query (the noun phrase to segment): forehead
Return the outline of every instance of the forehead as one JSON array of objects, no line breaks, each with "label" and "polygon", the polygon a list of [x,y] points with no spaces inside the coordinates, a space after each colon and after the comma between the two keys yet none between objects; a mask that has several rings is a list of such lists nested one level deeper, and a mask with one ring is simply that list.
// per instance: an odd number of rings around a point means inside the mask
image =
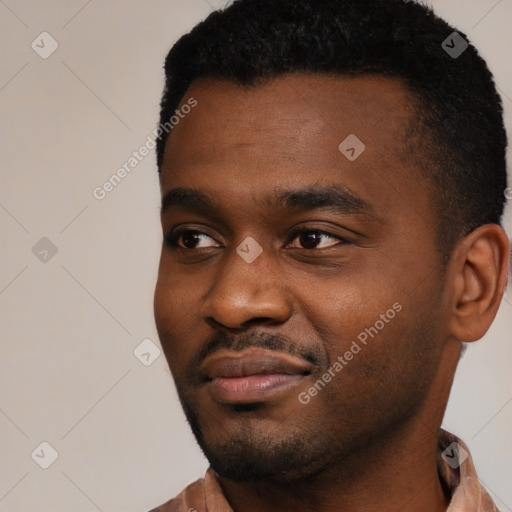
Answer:
[{"label": "forehead", "polygon": [[[208,162],[216,153],[228,151],[231,157],[251,150],[250,145],[263,145],[273,152],[268,156],[297,156],[297,163],[308,156],[321,158],[337,156],[333,150],[350,134],[355,134],[369,144],[379,145],[381,153],[385,146],[398,150],[413,111],[410,96],[400,81],[376,76],[356,77],[337,77],[325,75],[309,75],[295,74],[276,78],[262,85],[249,87],[213,80],[202,80],[192,85],[183,101],[193,96],[198,102],[198,106],[187,117],[186,121],[175,126],[167,144],[166,156],[173,160],[173,164],[179,164],[181,156],[189,164]],[[328,148],[328,153],[313,152],[313,144],[319,149]],[[181,144],[184,138],[188,144]]]},{"label": "forehead", "polygon": [[162,193],[174,187],[192,186],[217,195],[223,193],[234,203],[234,195],[240,199],[240,204],[278,186],[284,188],[299,185],[334,184],[340,185],[370,204],[399,213],[411,208],[424,218],[430,206],[421,174],[403,156],[407,128],[414,119],[413,101],[406,87],[399,80],[377,76],[349,77],[295,74],[279,77],[260,85],[248,87],[215,80],[202,80],[192,85],[182,103],[194,98],[198,104],[173,130],[166,146],[162,170]]}]

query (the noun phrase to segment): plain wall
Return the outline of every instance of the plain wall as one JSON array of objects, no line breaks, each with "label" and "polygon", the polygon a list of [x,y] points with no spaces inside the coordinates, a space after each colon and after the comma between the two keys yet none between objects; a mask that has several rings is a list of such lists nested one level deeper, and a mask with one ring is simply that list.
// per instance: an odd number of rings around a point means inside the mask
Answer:
[{"label": "plain wall", "polygon": [[[1,162],[0,215],[2,242],[0,273],[0,305],[3,338],[0,347],[0,512],[35,512],[142,512],[171,498],[190,482],[202,476],[207,465],[188,429],[163,354],[146,367],[132,353],[146,337],[158,345],[151,306],[160,250],[159,189],[154,154],[147,156],[101,201],[92,193],[129,159],[156,126],[163,79],[163,59],[177,38],[225,2],[207,0],[48,0],[44,1],[6,0],[0,3],[0,98]],[[512,394],[511,361],[512,295],[511,291],[487,337],[470,346],[459,367],[443,426],[467,441],[481,478],[502,510],[512,510]],[[512,0],[434,0],[435,10],[466,33],[488,62],[503,97],[508,132],[512,134],[512,30]],[[49,38],[42,45],[38,36],[45,30],[58,42],[58,49],[45,60],[31,48],[32,40],[49,50]],[[40,442],[47,441],[58,453],[58,459],[46,470],[35,463],[51,454]],[[512,217],[509,209],[504,223],[510,236]],[[46,236],[58,250],[53,257],[47,241],[38,242]]]}]

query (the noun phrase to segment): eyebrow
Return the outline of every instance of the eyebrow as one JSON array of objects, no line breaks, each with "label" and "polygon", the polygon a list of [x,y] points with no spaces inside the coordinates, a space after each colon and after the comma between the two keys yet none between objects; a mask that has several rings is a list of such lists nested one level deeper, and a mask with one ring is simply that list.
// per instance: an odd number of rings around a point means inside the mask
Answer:
[{"label": "eyebrow", "polygon": [[[295,210],[302,211],[320,209],[330,210],[336,213],[345,215],[350,214],[372,214],[373,210],[370,204],[345,189],[338,186],[324,187],[315,187],[281,191],[277,190],[271,195],[258,202],[269,208]],[[161,214],[171,208],[179,208],[186,209],[212,216],[217,216],[220,209],[219,204],[202,191],[192,188],[179,187],[171,190],[162,197]]]}]

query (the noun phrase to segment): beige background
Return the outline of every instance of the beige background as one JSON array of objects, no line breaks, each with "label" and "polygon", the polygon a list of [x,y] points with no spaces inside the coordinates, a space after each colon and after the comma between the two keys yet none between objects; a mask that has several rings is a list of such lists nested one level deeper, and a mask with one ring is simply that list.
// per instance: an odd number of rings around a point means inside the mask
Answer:
[{"label": "beige background", "polygon": [[[0,305],[3,338],[0,347],[0,512],[70,512],[142,512],[168,499],[203,473],[206,464],[189,433],[163,355],[146,367],[132,354],[146,337],[158,343],[152,315],[152,297],[159,255],[159,191],[154,155],[147,156],[102,202],[94,198],[91,191],[102,184],[141,146],[156,125],[163,77],[162,66],[166,54],[176,38],[225,2],[209,0],[45,0],[0,0],[0,98],[1,162],[0,215],[2,246],[0,273]],[[512,392],[511,363],[512,293],[486,338],[470,347],[459,368],[444,425],[468,442],[481,477],[503,511],[512,510]],[[504,97],[508,131],[512,134],[512,33],[512,0],[434,0],[436,10],[467,33],[488,61]],[[58,49],[45,60],[30,47],[44,30],[58,42]],[[41,262],[31,249],[44,236],[57,247],[57,253]],[[45,440],[59,453],[56,461],[46,470],[37,465],[48,461],[52,450],[39,444]],[[507,233],[512,233],[511,211],[507,211]]]}]

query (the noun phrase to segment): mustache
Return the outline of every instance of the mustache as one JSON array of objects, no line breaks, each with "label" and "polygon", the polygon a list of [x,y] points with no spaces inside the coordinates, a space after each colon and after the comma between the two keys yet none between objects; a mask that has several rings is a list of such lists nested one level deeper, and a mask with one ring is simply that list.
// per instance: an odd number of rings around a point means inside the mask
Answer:
[{"label": "mustache", "polygon": [[324,365],[329,362],[326,353],[315,345],[310,344],[306,345],[299,345],[285,337],[277,333],[259,332],[253,332],[237,336],[224,333],[218,333],[210,340],[205,345],[192,359],[188,364],[186,368],[186,376],[188,381],[197,384],[204,382],[200,368],[205,359],[222,349],[232,350],[238,352],[251,348],[258,348],[273,351],[286,353],[299,358],[315,366]]}]

